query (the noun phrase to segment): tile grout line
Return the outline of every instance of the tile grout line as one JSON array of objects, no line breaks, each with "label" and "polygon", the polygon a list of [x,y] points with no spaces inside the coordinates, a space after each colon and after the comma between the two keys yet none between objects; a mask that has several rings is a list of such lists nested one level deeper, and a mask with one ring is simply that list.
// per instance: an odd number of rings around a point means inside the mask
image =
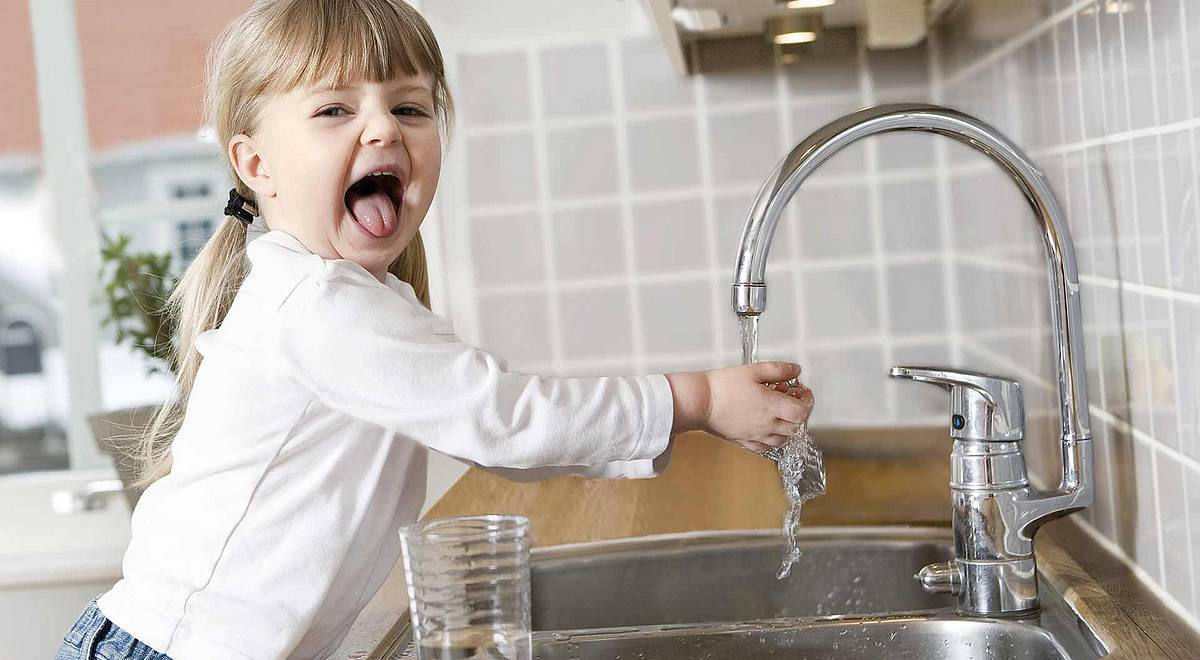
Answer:
[{"label": "tile grout line", "polygon": [[[807,263],[788,261],[773,265],[773,273],[791,273],[827,272],[837,270],[870,268],[874,263],[871,257],[847,257],[840,259],[815,260]],[[642,274],[638,281],[643,284],[650,283],[675,283],[701,281],[706,279],[728,278],[730,273],[715,269],[705,269]],[[619,286],[626,281],[622,275],[564,279],[558,281],[558,290],[578,290],[592,288]],[[508,294],[533,293],[543,290],[544,286],[537,283],[515,283],[513,284],[483,285],[477,286],[477,294],[483,296],[496,296]],[[940,254],[936,252],[907,252],[894,254],[887,259],[890,265],[938,265]],[[729,302],[725,300],[722,305]]]},{"label": "tile grout line", "polygon": [[[1130,357],[1136,352],[1143,356],[1147,355],[1148,348],[1145,330],[1145,296],[1127,287],[1128,281],[1118,269],[1117,278],[1120,283],[1119,294],[1123,305],[1128,296],[1135,295],[1140,322],[1131,326],[1127,317],[1122,319],[1121,326],[1122,341],[1126,346],[1126,373],[1136,370],[1142,373],[1141,379],[1142,384],[1140,396],[1145,403],[1137,407],[1132,392],[1135,383],[1126,383],[1130,390],[1130,411],[1129,428],[1136,428],[1134,421],[1139,415],[1139,408],[1145,411],[1148,434],[1153,437],[1153,415],[1150,406],[1150,388],[1146,372],[1147,366]],[[1144,285],[1143,256],[1140,227],[1141,223],[1134,143],[1135,137],[1117,142],[1110,142],[1105,149],[1123,150],[1124,162],[1128,165],[1125,172],[1114,172],[1114,177],[1122,174],[1129,191],[1129,211],[1132,237],[1121,237],[1119,223],[1114,232],[1114,248],[1119,256],[1123,245],[1133,245],[1133,254],[1130,272],[1138,285]],[[1120,52],[1120,90],[1124,96],[1124,126],[1128,127],[1127,133],[1133,132],[1133,106],[1129,85],[1129,57],[1126,39],[1125,12],[1117,15]],[[1153,459],[1153,445],[1151,445],[1151,490],[1154,494],[1153,534],[1157,541],[1158,573],[1157,580],[1161,584],[1163,580],[1161,517],[1158,499],[1158,481]],[[1151,105],[1155,126],[1158,122],[1152,82]],[[1116,208],[1112,212],[1119,217],[1124,209]],[[1114,190],[1114,200],[1118,193]]]},{"label": "tile grout line", "polygon": [[[714,179],[712,146],[709,137],[710,132],[707,82],[703,75],[696,75],[691,83],[695,106],[694,127],[699,157],[700,195],[702,204],[708,272],[718,272],[720,261],[716,248],[717,241]],[[711,361],[715,364],[721,364],[726,330],[722,322],[724,306],[717,283],[719,278],[708,277],[710,296],[711,320],[713,328]]]},{"label": "tile grout line", "polygon": [[[868,188],[868,209],[872,247],[871,251],[876,285],[876,312],[879,317],[880,346],[885,370],[894,364],[894,359],[891,335],[889,288],[883,242],[881,187],[879,177],[879,156],[877,139],[866,140],[865,148]],[[869,65],[866,45],[860,40],[857,46],[857,59],[859,86],[862,102],[867,107],[876,103],[873,77]],[[894,421],[898,419],[896,388],[884,387],[884,408],[885,418]]]},{"label": "tile grout line", "polygon": [[551,365],[556,375],[561,375],[564,361],[561,315],[558,297],[557,276],[553,258],[553,232],[550,200],[552,196],[549,184],[549,172],[547,134],[544,117],[543,92],[541,73],[538,59],[539,49],[531,46],[524,49],[529,76],[532,97],[531,108],[534,126],[534,147],[537,166],[536,177],[538,189],[538,215],[542,233],[542,248],[546,281],[546,288],[550,332]]},{"label": "tile grout line", "polygon": [[[1143,295],[1148,295],[1168,301],[1183,302],[1200,305],[1200,294],[1196,294],[1171,290],[1156,286],[1127,282],[1116,278],[1094,275],[1079,275],[1080,283],[1118,289],[1123,289]],[[972,265],[987,267],[1008,272],[1027,274],[1034,274],[1040,276],[1044,274],[1040,269],[1022,264],[1014,264],[987,256],[971,256]]]},{"label": "tile grout line", "polygon": [[[1191,117],[1195,116],[1190,57],[1184,57],[1182,63],[1183,70],[1186,116]],[[1170,327],[1170,341],[1174,351],[1173,362],[1178,366],[1179,341],[1176,323],[1176,302],[1173,298],[1167,304]],[[1187,4],[1184,0],[1177,0],[1180,18],[1181,47],[1185,54],[1189,52],[1191,35],[1188,29]],[[1175,392],[1176,402],[1176,426],[1181,448],[1183,445],[1183,430],[1182,395],[1176,382]],[[1192,580],[1191,585],[1193,608],[1200,613],[1200,576],[1193,561]],[[1193,524],[1198,524],[1194,516],[1187,516],[1186,534],[1188,546],[1188,556],[1193,558],[1199,549],[1193,547],[1193,534],[1200,534],[1200,529],[1192,529]],[[1195,158],[1195,132],[1189,130],[1187,135],[1189,150],[1189,164],[1192,169],[1194,182]],[[1166,211],[1165,177],[1161,176],[1163,164],[1160,159],[1160,184],[1163,196],[1164,224],[1164,238],[1170,237],[1170,231],[1166,224]],[[1167,240],[1164,240],[1164,247],[1167,257],[1168,270],[1167,279],[1168,289],[1174,292],[1173,279],[1170,270],[1171,258]],[[1184,501],[1187,502],[1188,479],[1185,472],[1183,481]]]},{"label": "tile grout line", "polygon": [[[843,338],[815,340],[810,343],[812,350],[820,352],[831,352],[867,349],[877,346],[880,340],[879,334]],[[648,361],[653,362],[675,361],[676,362],[701,360],[712,353],[709,349],[670,353],[660,353]],[[926,346],[944,341],[944,335],[936,334],[912,335],[896,339],[894,343],[899,346],[912,347]],[[612,362],[612,358],[581,358],[577,359],[565,359],[563,364],[572,369],[591,369],[601,367]],[[1014,331],[991,331],[978,333],[981,339],[1027,338],[1035,335],[1034,331],[1012,330]],[[733,348],[722,351],[721,355],[723,359],[737,359],[740,355],[740,348]],[[790,346],[786,343],[780,344],[767,344],[768,348],[785,349]]]},{"label": "tile grout line", "polygon": [[[808,339],[805,327],[806,314],[803,271],[795,267],[792,271],[793,289],[793,301],[795,305],[795,315],[792,320],[793,326],[792,337],[797,349],[793,360],[801,364],[801,383],[807,379],[805,369],[811,358],[808,349]],[[776,65],[774,69],[778,109],[780,117],[780,130],[785,150],[785,155],[797,146],[802,138],[796,136],[791,110],[791,88],[782,66]],[[791,229],[787,238],[792,263],[800,263],[803,244],[800,238],[802,232],[799,223],[802,219],[796,214],[792,203],[798,194],[798,190],[785,210],[780,222],[789,222]]]},{"label": "tile grout line", "polygon": [[[1059,28],[1061,23],[1055,25],[1050,34],[1053,51],[1054,68],[1054,95],[1057,100],[1058,108],[1057,117],[1060,142],[1066,143],[1067,137],[1066,105],[1063,93],[1063,66],[1060,53]],[[1065,158],[1062,162],[1063,181],[1068,181],[1066,163]],[[1073,13],[1070,19],[1073,27],[1074,21]]]},{"label": "tile grout line", "polygon": [[624,79],[623,58],[618,40],[614,38],[604,43],[609,82],[614,113],[613,121],[616,146],[618,197],[620,201],[620,217],[626,263],[624,280],[629,294],[629,308],[634,367],[639,374],[645,374],[647,359],[641,316],[640,289],[637,279],[636,256],[631,193],[631,167],[628,131],[628,117],[623,85]]},{"label": "tile grout line", "polygon": [[[953,364],[962,365],[962,325],[961,312],[957,302],[959,298],[959,285],[953,245],[954,239],[947,148],[946,140],[934,140],[934,158],[936,175],[938,228],[941,241],[941,264],[945,287],[944,296],[950,343],[950,358]],[[943,83],[944,73],[941,64],[941,40],[935,30],[930,36],[928,58],[932,101],[937,104],[945,104]]]},{"label": "tile grout line", "polygon": [[[1158,100],[1157,70],[1153,45],[1153,21],[1151,5],[1145,4],[1147,41],[1146,46],[1150,71],[1152,124],[1156,126],[1160,125],[1162,112]],[[1130,175],[1133,186],[1134,221],[1136,225],[1135,234],[1138,250],[1139,283],[1146,284],[1146,277],[1141,228],[1143,221],[1138,205],[1139,189],[1135,173],[1137,169],[1136,151],[1131,140],[1130,145]],[[1162,513],[1160,482],[1157,462],[1152,452],[1152,467],[1155,514],[1158,539],[1159,569],[1165,585],[1166,568],[1164,540],[1165,536]],[[1165,202],[1163,194],[1161,136],[1157,134],[1154,138],[1155,157],[1157,162],[1159,206],[1159,222],[1165,238]],[[1154,401],[1151,379],[1147,374],[1144,385],[1148,427],[1152,436],[1158,436],[1154,411]],[[1146,295],[1138,293],[1142,314],[1142,330],[1143,354],[1149,356],[1149,320],[1146,313]],[[1124,27],[1124,13],[1121,17],[1123,50],[1125,46]],[[1128,99],[1128,60],[1126,56],[1126,95]],[[1168,291],[1170,287],[1169,264],[1165,268]],[[1164,239],[1162,251],[1165,257],[1167,244]]]},{"label": "tile grout line", "polygon": [[1029,155],[1034,156],[1062,155],[1097,147],[1105,147],[1140,139],[1152,137],[1159,137],[1200,127],[1200,118],[1195,118],[1177,121],[1167,124],[1136,129],[1130,129],[1072,143],[1032,150]]},{"label": "tile grout line", "polygon": [[[1105,83],[1105,72],[1106,66],[1098,16],[1091,24],[1096,46],[1095,65],[1098,78],[1097,86],[1101,102],[1099,136],[1101,140],[1109,134],[1109,113],[1107,101],[1108,93]],[[1093,153],[1088,150],[1094,147],[1088,147],[1083,150],[1085,174],[1084,183],[1087,194],[1088,222],[1093,269],[1101,252],[1100,237],[1104,233],[1097,228],[1097,223],[1104,220],[1098,216],[1093,204],[1092,178],[1090,174]],[[1118,530],[1116,514],[1116,494],[1113,484],[1106,484],[1109,502],[1109,529]],[[1084,107],[1085,99],[1083,92],[1082,59],[1079,55],[1078,33],[1079,25],[1079,14],[1074,14],[1072,19],[1076,27],[1076,48],[1078,67],[1080,67],[1079,86],[1081,107]],[[1108,378],[1099,378],[1101,402],[1107,401]],[[1106,454],[1108,474],[1115,474],[1115,457],[1110,450]],[[1106,350],[1102,345],[1098,345],[1098,364],[1103,364]],[[1116,289],[1118,300],[1120,295],[1120,280],[1113,280]],[[1083,144],[1088,144],[1087,127],[1085,122]],[[1080,277],[1081,283],[1087,284],[1086,278]],[[1124,357],[1122,356],[1122,366],[1124,369]],[[1118,330],[1121,321],[1118,316]],[[1101,167],[1098,161],[1096,166]]]},{"label": "tile grout line", "polygon": [[[735,115],[759,111],[774,111],[780,103],[776,100],[722,101],[708,104],[710,114],[716,116]],[[476,137],[521,134],[533,130],[535,125],[534,121],[509,121],[479,126],[466,126],[464,132],[466,137]],[[611,116],[602,114],[590,114],[571,117],[546,118],[542,125],[549,130],[603,126],[611,121]],[[785,99],[783,104],[786,110],[806,108],[810,106],[850,101],[858,102],[860,95],[855,93],[826,95],[819,94],[798,99]],[[629,119],[635,121],[647,121],[690,118],[693,110],[682,107],[642,110],[629,110],[626,114]],[[901,89],[919,93],[915,86]]]},{"label": "tile grout line", "polygon": [[[454,323],[460,328],[460,333],[476,344],[481,339],[479,303],[475,270],[470,250],[471,230],[470,224],[471,210],[469,199],[469,172],[470,150],[465,145],[458,148],[457,157],[450,154],[450,145],[446,144],[443,152],[452,173],[443,190],[445,203],[438,218],[443,224],[444,272],[446,276],[445,291],[448,298],[447,305]],[[448,54],[445,59],[448,78],[451,84],[458,84],[460,67],[459,59],[463,54],[457,53]],[[459,114],[458,121],[460,125],[470,119]],[[452,266],[461,263],[465,265]]]},{"label": "tile grout line", "polygon": [[1012,54],[1026,44],[1039,36],[1047,30],[1070,17],[1094,2],[1094,0],[1077,0],[1074,4],[1051,15],[1035,25],[1021,35],[1005,42],[978,58],[971,64],[957,70],[949,76],[947,84],[952,86],[961,81],[972,78],[981,70]]},{"label": "tile grout line", "polygon": [[[1117,149],[1125,149],[1127,167],[1123,177],[1129,190],[1130,218],[1132,236],[1122,238],[1117,230],[1114,236],[1114,242],[1119,255],[1122,243],[1133,245],[1133,257],[1130,270],[1136,284],[1144,285],[1143,253],[1141,239],[1141,223],[1134,143],[1134,137],[1111,145]],[[1129,58],[1126,40],[1125,11],[1117,15],[1120,50],[1121,86],[1126,102],[1124,106],[1124,124],[1133,131],[1132,102],[1129,85]],[[1118,270],[1118,278],[1122,285],[1122,290],[1137,295],[1136,306],[1140,314],[1140,326],[1136,323],[1132,328],[1122,327],[1122,333],[1127,336],[1132,335],[1135,343],[1132,348],[1139,349],[1142,356],[1146,355],[1148,348],[1145,330],[1146,315],[1143,295],[1124,286],[1128,281]],[[1141,396],[1145,402],[1147,431],[1153,436],[1152,412],[1149,407],[1150,397],[1149,379],[1144,372],[1145,365],[1141,365],[1143,371]],[[1151,109],[1157,125],[1157,115],[1152,82]],[[1135,407],[1131,404],[1131,423],[1134,416]],[[1138,365],[1127,365],[1126,369],[1138,369]],[[1156,502],[1156,527],[1159,521]],[[1120,209],[1114,209],[1114,214],[1120,216]],[[1156,478],[1153,491],[1157,493]],[[1129,356],[1127,345],[1127,361]]]},{"label": "tile grout line", "polygon": [[[805,182],[807,189],[819,189],[823,190],[861,187],[869,182],[866,175],[844,175],[816,174]],[[630,192],[629,196],[633,202],[650,201],[670,201],[694,198],[704,194],[707,189],[697,186],[653,191]],[[550,210],[566,210],[620,204],[620,196],[615,194],[583,197],[570,197],[550,200]],[[937,173],[931,168],[914,168],[914,169],[879,172],[880,183],[932,182]],[[514,203],[484,204],[474,209],[474,214],[481,217],[533,212],[539,208],[539,201]],[[752,197],[758,190],[758,184],[734,184],[714,185],[709,188],[715,196],[739,196]]]}]

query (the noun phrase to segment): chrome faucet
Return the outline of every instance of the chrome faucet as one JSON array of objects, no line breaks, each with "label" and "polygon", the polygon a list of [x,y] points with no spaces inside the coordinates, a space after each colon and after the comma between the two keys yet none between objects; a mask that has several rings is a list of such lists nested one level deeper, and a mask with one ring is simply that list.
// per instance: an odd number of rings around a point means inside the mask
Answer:
[{"label": "chrome faucet", "polygon": [[1080,293],[1074,249],[1063,212],[1044,175],[1018,147],[986,123],[963,113],[935,105],[893,104],[864,109],[829,123],[802,141],[774,168],[755,199],[739,244],[732,287],[732,306],[738,317],[761,315],[766,307],[765,267],[775,230],[782,212],[802,183],[835,153],[862,138],[890,131],[926,131],[953,138],[986,154],[1009,174],[1033,209],[1042,233],[1049,276],[1061,425],[1062,474],[1055,492],[1035,492],[1029,485],[1020,443],[1024,435],[1024,411],[1018,382],[977,373],[933,368],[893,367],[890,376],[934,383],[951,390],[952,488],[955,560],[925,567],[916,577],[927,591],[956,593],[961,612],[976,615],[1029,612],[1038,608],[1037,578],[1032,539],[1038,528],[1047,521],[1091,505],[1093,497],[1092,458],[1080,312]]}]

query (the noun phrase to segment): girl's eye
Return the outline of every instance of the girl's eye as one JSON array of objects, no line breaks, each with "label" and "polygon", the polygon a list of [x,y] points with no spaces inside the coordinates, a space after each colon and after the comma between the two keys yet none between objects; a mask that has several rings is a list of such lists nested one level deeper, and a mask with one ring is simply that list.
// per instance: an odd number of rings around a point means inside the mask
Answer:
[{"label": "girl's eye", "polygon": [[[399,113],[404,116],[426,116],[427,113],[421,108],[412,106],[402,106],[397,108],[393,111]],[[344,108],[338,106],[334,106],[320,111],[317,116],[324,116],[333,117],[338,115],[332,114],[335,110],[344,112]]]}]

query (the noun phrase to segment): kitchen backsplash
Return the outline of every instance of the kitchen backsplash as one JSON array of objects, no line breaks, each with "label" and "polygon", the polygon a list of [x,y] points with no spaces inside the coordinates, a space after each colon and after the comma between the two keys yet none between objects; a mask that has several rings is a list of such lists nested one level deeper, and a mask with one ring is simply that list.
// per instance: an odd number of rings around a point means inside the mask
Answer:
[{"label": "kitchen backsplash", "polygon": [[[643,373],[734,365],[741,359],[737,325],[728,303],[737,240],[758,187],[787,151],[817,127],[857,108],[886,102],[931,101],[962,109],[1000,128],[1044,169],[1068,214],[1081,280],[1092,429],[1096,442],[1097,503],[1082,515],[1095,530],[1140,568],[1195,625],[1200,611],[1200,243],[1196,119],[1200,103],[1200,9],[1184,0],[1026,0],[1000,21],[990,0],[966,0],[923,46],[903,51],[866,51],[790,65],[680,78],[671,71],[655,37],[638,34],[563,42],[453,48],[450,67],[461,119],[443,183],[447,249],[458,252],[454,312],[461,333],[506,358],[513,369],[560,375]],[[894,364],[949,364],[1016,377],[1026,389],[1031,470],[1042,486],[1053,487],[1058,469],[1056,381],[1048,322],[1048,288],[1039,229],[1026,201],[1002,172],[978,153],[937,135],[884,135],[842,151],[803,186],[781,223],[768,261],[768,308],[762,320],[760,357],[800,361],[818,397],[814,425],[944,423],[946,396],[928,386],[888,382],[885,369]]]},{"label": "kitchen backsplash", "polygon": [[[1058,1],[1038,3],[1037,20],[1021,29],[997,34],[979,23],[991,2],[972,0],[963,5],[933,39],[934,99],[991,122],[1023,147],[1046,173],[1068,214],[1080,274],[1092,429],[1096,442],[1096,504],[1082,515],[1139,567],[1197,622],[1196,578],[1200,576],[1200,382],[1200,222],[1197,203],[1196,132],[1200,125],[1200,6],[1183,0]],[[1048,286],[1039,246],[1033,215],[995,169],[954,144],[939,145],[946,193],[964,203],[952,205],[956,297],[960,298],[957,336],[965,364],[1017,376],[1044,414],[1035,434],[1037,472],[1045,486],[1056,484],[1056,377],[1048,331]]]},{"label": "kitchen backsplash", "polygon": [[[789,148],[825,122],[886,97],[929,97],[928,58],[924,48],[879,57],[857,53],[804,66],[682,78],[672,73],[656,39],[650,36],[538,47],[460,52],[454,60],[461,126],[451,156],[462,176],[451,178],[449,244],[468,244],[474,309],[454,310],[462,328],[517,369],[565,375],[661,372],[735,365],[740,361],[740,334],[729,300],[734,256],[747,213],[760,184]],[[769,258],[769,304],[761,325],[760,358],[797,360],[806,366],[805,380],[820,392],[819,417],[826,422],[937,419],[945,403],[932,394],[915,394],[900,405],[884,371],[893,362],[944,362],[948,357],[944,230],[938,220],[932,144],[920,136],[892,135],[856,146],[837,156],[804,187],[781,224]]]}]

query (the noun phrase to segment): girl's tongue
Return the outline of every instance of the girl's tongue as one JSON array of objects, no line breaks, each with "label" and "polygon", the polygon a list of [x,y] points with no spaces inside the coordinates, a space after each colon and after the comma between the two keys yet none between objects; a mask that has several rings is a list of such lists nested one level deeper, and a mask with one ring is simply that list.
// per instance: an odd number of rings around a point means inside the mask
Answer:
[{"label": "girl's tongue", "polygon": [[363,227],[373,235],[379,238],[386,238],[396,231],[398,210],[389,196],[384,190],[377,188],[364,192],[359,192],[352,188],[347,196],[347,206],[355,220]]}]

